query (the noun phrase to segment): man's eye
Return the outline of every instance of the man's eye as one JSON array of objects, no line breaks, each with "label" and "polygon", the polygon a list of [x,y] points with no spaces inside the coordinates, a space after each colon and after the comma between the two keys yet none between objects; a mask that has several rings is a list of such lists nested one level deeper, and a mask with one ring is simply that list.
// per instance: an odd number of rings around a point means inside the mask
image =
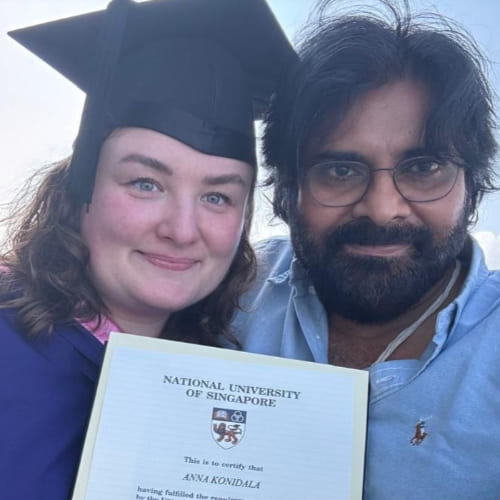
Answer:
[{"label": "man's eye", "polygon": [[437,174],[442,168],[441,164],[437,161],[433,159],[421,159],[402,164],[399,168],[401,174],[420,176],[425,176]]},{"label": "man's eye", "polygon": [[347,177],[353,174],[353,172],[352,168],[346,165],[337,165],[330,167],[327,172],[329,176],[340,177]]},{"label": "man's eye", "polygon": [[361,175],[362,176],[366,175],[365,168],[355,163],[349,162],[332,162],[334,163],[323,165],[320,170],[321,176],[325,182],[331,182],[351,180],[353,178]]},{"label": "man's eye", "polygon": [[204,201],[205,201],[211,204],[221,206],[225,204],[229,203],[229,199],[227,196],[220,193],[209,193],[203,196]]}]

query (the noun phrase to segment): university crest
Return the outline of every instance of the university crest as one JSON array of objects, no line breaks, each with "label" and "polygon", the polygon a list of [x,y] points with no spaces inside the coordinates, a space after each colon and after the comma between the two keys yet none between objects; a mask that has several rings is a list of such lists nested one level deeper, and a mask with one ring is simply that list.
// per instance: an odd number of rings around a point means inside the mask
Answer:
[{"label": "university crest", "polygon": [[245,430],[247,412],[245,411],[219,408],[213,408],[211,426],[211,430],[212,436],[218,445],[225,449],[231,448],[237,445],[243,438]]}]

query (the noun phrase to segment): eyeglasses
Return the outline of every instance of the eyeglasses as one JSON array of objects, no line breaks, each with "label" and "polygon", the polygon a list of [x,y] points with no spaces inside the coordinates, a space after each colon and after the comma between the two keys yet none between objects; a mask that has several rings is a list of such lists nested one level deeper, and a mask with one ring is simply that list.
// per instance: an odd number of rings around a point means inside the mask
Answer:
[{"label": "eyeglasses", "polygon": [[450,193],[456,183],[461,166],[449,159],[443,159],[423,156],[405,159],[393,168],[385,168],[373,169],[361,162],[355,161],[334,160],[324,162],[311,166],[305,173],[305,182],[313,198],[322,205],[330,207],[342,207],[356,204],[364,197],[370,186],[374,173],[381,171],[391,171],[395,188],[404,199],[410,202],[429,202],[438,200]]}]

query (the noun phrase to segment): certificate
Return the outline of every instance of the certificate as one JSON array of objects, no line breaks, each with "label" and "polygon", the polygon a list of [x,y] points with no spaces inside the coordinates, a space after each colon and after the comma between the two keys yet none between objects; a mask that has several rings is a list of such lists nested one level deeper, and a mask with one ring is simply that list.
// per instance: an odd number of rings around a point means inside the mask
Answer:
[{"label": "certificate", "polygon": [[108,343],[72,500],[171,500],[188,499],[211,500],[309,500],[314,499],[361,500],[362,491],[367,404],[368,376],[366,372],[313,363],[123,334],[112,334]]}]

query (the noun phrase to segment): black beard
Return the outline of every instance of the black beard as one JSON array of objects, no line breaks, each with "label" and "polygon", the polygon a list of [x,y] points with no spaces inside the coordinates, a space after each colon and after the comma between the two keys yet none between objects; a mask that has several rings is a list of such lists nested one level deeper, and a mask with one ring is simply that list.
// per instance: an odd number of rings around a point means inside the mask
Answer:
[{"label": "black beard", "polygon": [[[467,233],[467,222],[464,214],[447,235],[439,237],[426,227],[400,224],[382,227],[376,225],[368,218],[354,220],[331,231],[319,240],[315,239],[307,224],[300,215],[294,214],[290,218],[290,229],[295,252],[304,267],[328,313],[334,313],[360,323],[383,322],[396,318],[421,299],[426,292],[443,277],[463,248]],[[345,244],[385,245],[410,244],[412,249],[409,255],[402,257],[387,258],[349,254],[343,250]]]}]

